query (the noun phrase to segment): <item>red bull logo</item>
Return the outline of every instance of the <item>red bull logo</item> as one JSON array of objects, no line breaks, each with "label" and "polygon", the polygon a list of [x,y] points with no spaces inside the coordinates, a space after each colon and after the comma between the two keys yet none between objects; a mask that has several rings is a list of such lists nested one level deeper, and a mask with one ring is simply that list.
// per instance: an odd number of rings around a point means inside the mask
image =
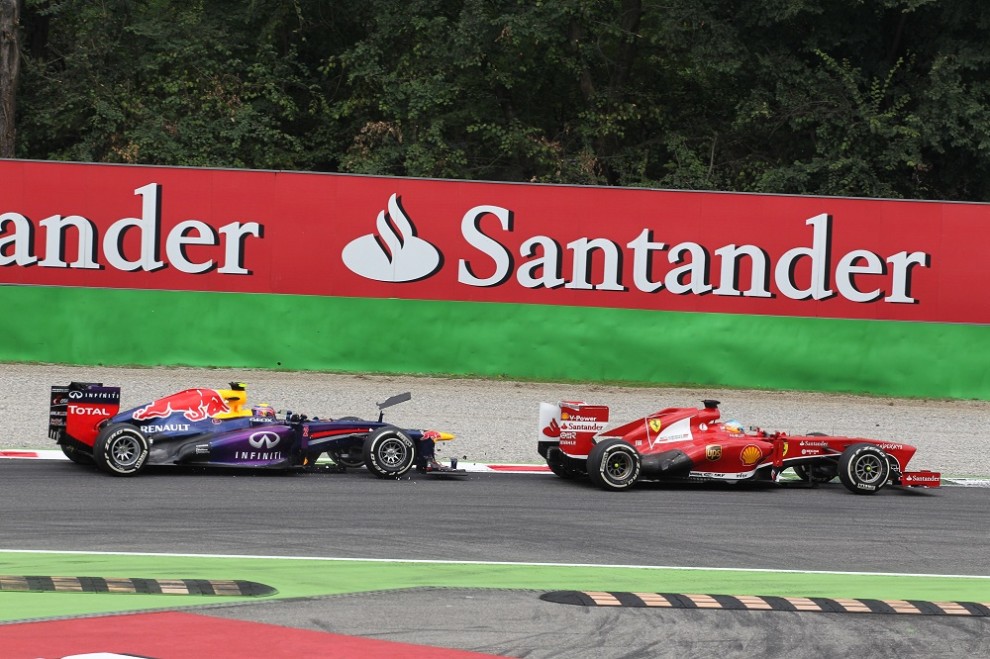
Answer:
[{"label": "red bull logo", "polygon": [[230,407],[218,391],[210,389],[191,389],[159,399],[135,411],[132,415],[134,419],[141,421],[159,418],[166,418],[174,414],[181,413],[187,419],[194,422],[204,420],[230,411]]}]

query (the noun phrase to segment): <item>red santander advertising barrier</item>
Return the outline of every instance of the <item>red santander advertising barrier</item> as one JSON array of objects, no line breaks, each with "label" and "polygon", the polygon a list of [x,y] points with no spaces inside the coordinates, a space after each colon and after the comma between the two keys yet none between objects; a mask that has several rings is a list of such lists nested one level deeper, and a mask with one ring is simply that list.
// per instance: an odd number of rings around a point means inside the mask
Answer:
[{"label": "red santander advertising barrier", "polygon": [[6,161],[0,164],[0,260],[3,282],[22,284],[583,305],[656,310],[990,323],[990,303],[974,304],[974,292],[990,290],[990,275],[978,248],[990,238],[989,207],[967,204],[483,183],[289,173],[104,166]]},{"label": "red santander advertising barrier", "polygon": [[990,324],[990,274],[981,253],[990,236],[990,206],[975,204],[469,182],[282,172],[216,170],[16,161],[0,161],[0,283],[63,287],[276,294],[348,298],[480,302],[693,313],[976,324]]}]

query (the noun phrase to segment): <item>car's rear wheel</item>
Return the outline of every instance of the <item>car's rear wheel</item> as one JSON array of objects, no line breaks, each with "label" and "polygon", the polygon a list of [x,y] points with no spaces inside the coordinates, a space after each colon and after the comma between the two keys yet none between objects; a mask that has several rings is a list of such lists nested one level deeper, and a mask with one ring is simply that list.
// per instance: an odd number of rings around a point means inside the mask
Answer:
[{"label": "car's rear wheel", "polygon": [[641,469],[641,457],[634,447],[620,439],[607,439],[595,445],[589,453],[588,462],[588,476],[592,483],[604,489],[611,490],[626,490],[637,482]]},{"label": "car's rear wheel", "polygon": [[371,434],[365,441],[363,448],[363,460],[366,467],[370,472],[381,478],[399,478],[410,470],[415,463],[416,451],[415,442],[399,429],[392,427],[383,427]]},{"label": "car's rear wheel", "polygon": [[891,468],[887,455],[883,450],[873,444],[861,443],[847,447],[840,456],[838,463],[838,475],[844,486],[852,492],[858,494],[874,494],[887,484],[890,478]]},{"label": "car's rear wheel", "polygon": [[128,424],[113,424],[102,429],[97,436],[94,446],[93,458],[97,466],[106,473],[117,476],[129,476],[137,474],[144,466],[149,452],[149,443],[147,439],[139,429]]}]

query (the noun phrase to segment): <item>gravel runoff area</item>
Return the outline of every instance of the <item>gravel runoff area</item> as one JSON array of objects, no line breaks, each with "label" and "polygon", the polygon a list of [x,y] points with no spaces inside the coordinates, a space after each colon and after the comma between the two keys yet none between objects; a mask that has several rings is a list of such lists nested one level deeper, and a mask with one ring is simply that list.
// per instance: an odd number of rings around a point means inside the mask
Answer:
[{"label": "gravel runoff area", "polygon": [[227,369],[167,368],[122,368],[29,364],[0,364],[0,449],[52,449],[56,447],[47,437],[47,410],[50,386],[75,381],[97,381],[122,387],[122,407],[135,406],[182,389],[194,387],[224,388],[233,380],[247,383],[250,403],[268,402],[282,412],[287,409],[312,416],[331,417],[352,415],[375,419],[378,403],[395,394],[411,390],[413,400],[386,410],[385,419],[399,426],[433,428],[454,432],[459,438],[438,448],[439,457],[486,463],[540,463],[536,450],[538,405],[542,401],[583,401],[609,405],[613,423],[624,422],[669,406],[696,406],[705,398],[719,399],[724,420],[735,419],[746,425],[796,434],[813,432],[881,439],[918,446],[918,451],[909,468],[941,471],[944,476],[990,477],[990,401],[927,400],[797,392],[705,388],[629,387],[566,383],[538,383],[497,380]]}]

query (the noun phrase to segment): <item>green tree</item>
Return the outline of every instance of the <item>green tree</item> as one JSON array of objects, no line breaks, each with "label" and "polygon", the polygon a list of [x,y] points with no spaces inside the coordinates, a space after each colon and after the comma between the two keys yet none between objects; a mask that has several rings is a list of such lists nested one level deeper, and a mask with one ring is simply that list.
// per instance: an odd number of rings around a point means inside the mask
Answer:
[{"label": "green tree", "polygon": [[390,0],[194,0],[25,0],[22,81],[17,113],[18,157],[50,159],[334,171],[411,176],[787,193],[990,200],[990,53],[984,46],[990,10],[975,0],[749,0],[409,0],[401,5]]},{"label": "green tree", "polygon": [[13,157],[16,140],[16,122],[15,115],[17,90],[20,72],[20,0],[0,0],[0,157],[6,158]]},{"label": "green tree", "polygon": [[21,101],[22,155],[88,161],[268,168],[307,168],[323,156],[320,149],[303,141],[308,126],[326,121],[324,92],[295,58],[295,44],[282,42],[268,15],[238,2],[109,1],[101,3],[72,0],[57,3],[29,2],[37,37],[26,57],[24,94]]}]

